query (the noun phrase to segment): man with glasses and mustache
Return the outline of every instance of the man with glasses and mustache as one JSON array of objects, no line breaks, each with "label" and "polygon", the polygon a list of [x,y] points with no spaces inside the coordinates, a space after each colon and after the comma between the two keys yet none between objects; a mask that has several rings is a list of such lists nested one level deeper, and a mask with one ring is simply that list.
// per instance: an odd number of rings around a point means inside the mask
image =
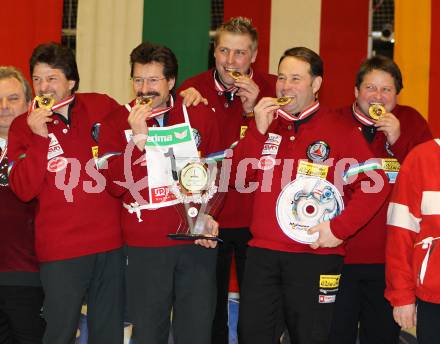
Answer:
[{"label": "man with glasses and mustache", "polygon": [[[203,344],[209,343],[215,307],[215,272],[217,253],[215,241],[200,239],[195,242],[171,240],[167,235],[176,233],[181,221],[173,205],[155,203],[155,191],[149,178],[153,173],[165,174],[170,159],[162,156],[151,159],[151,148],[146,145],[148,139],[153,140],[155,136],[150,136],[150,129],[186,123],[190,125],[194,138],[190,140],[196,154],[203,157],[220,149],[219,133],[212,109],[202,104],[189,108],[182,105],[183,99],[174,95],[174,88],[177,77],[178,63],[174,53],[166,47],[145,42],[135,48],[130,56],[132,86],[136,98],[109,115],[102,125],[100,139],[100,164],[105,162],[102,171],[106,178],[108,191],[124,203],[121,216],[124,238],[127,245],[127,276],[128,316],[133,325],[132,339],[137,343],[167,344],[171,318],[175,342]],[[207,224],[216,235],[218,225],[209,217]]]}]

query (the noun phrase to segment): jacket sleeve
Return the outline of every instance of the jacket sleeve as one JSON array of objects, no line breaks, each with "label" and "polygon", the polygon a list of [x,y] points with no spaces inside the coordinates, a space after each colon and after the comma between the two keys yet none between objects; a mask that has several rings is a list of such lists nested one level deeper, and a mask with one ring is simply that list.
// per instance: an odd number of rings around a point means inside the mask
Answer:
[{"label": "jacket sleeve", "polygon": [[347,201],[344,209],[340,215],[331,220],[331,229],[334,235],[340,239],[344,240],[351,236],[368,223],[384,204],[389,195],[390,189],[387,179],[380,165],[373,159],[373,155],[360,133],[356,130],[352,130],[345,138],[345,145],[346,149],[342,158],[355,158],[357,162],[346,169],[343,176],[338,173],[343,172],[338,168],[338,164],[342,164],[343,159],[336,163],[334,180],[336,184],[344,184],[343,189]]},{"label": "jacket sleeve", "polygon": [[402,163],[407,155],[410,151],[414,147],[433,138],[428,125],[426,121],[419,112],[414,109],[409,107],[404,107],[406,116],[401,118],[401,134],[397,141],[390,148],[399,162]]},{"label": "jacket sleeve", "polygon": [[421,205],[422,191],[416,188],[420,183],[417,179],[416,173],[410,171],[418,171],[419,167],[414,156],[410,154],[404,164],[403,164],[396,183],[388,210],[387,223],[386,260],[386,285],[385,296],[393,306],[400,306],[415,303],[415,299],[416,283],[412,267],[414,244],[417,234],[420,230],[421,212]]},{"label": "jacket sleeve", "polygon": [[10,128],[8,138],[9,179],[10,186],[13,191],[22,201],[26,202],[31,200],[39,195],[42,189],[45,179],[47,168],[47,156],[50,139],[32,133],[26,122],[26,118],[27,114],[23,114],[14,120]]},{"label": "jacket sleeve", "polygon": [[145,154],[136,147],[132,141],[127,142],[123,132],[123,127],[118,127],[118,122],[114,116],[120,116],[121,112],[116,112],[111,114],[103,121],[100,132],[99,144],[100,148],[99,166],[101,172],[106,179],[106,188],[110,194],[116,197],[122,197],[137,182],[146,176],[147,170],[141,163]]}]

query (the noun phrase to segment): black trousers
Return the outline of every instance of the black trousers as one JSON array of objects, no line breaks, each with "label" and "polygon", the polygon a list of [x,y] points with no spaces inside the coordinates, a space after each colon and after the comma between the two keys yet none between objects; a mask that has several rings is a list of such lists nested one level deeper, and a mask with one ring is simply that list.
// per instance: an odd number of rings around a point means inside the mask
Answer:
[{"label": "black trousers", "polygon": [[0,344],[41,344],[45,327],[45,323],[41,315],[41,311],[44,295],[41,287],[25,286],[0,286]]},{"label": "black trousers", "polygon": [[74,343],[82,305],[87,296],[88,309],[87,320],[89,344],[123,344],[124,281],[124,269],[125,261],[122,249],[89,255],[71,259],[42,263],[40,267],[40,275],[45,294],[43,313],[47,324],[44,340],[44,344],[69,344]]},{"label": "black trousers", "polygon": [[209,249],[193,244],[169,247],[149,248],[128,246],[127,289],[129,318],[133,324],[132,342],[136,344],[167,344],[169,335],[171,312],[172,318],[174,344],[206,344],[210,343],[212,323],[214,315],[216,295],[215,270],[217,255],[217,249]]},{"label": "black trousers", "polygon": [[346,264],[343,266],[340,289],[337,296],[330,339],[330,344],[355,344],[358,334],[361,344],[392,344],[399,343],[399,338],[400,328],[394,320],[392,313],[392,308],[388,301],[384,298],[385,282],[384,264]]},{"label": "black trousers", "polygon": [[238,285],[240,290],[244,273],[248,243],[252,237],[248,228],[225,228],[220,229],[219,236],[223,241],[218,248],[217,271],[217,302],[212,331],[212,344],[228,344],[229,340],[228,319],[228,299],[231,265],[233,256],[235,257],[236,269]]},{"label": "black trousers", "polygon": [[440,304],[436,304],[427,302],[421,300],[417,300],[417,340],[419,344],[436,344],[440,343]]},{"label": "black trousers", "polygon": [[279,343],[279,336],[280,312],[282,312],[289,332],[292,343],[305,344],[319,344],[327,343],[331,322],[335,297],[337,291],[338,279],[342,266],[343,260],[342,256],[332,255],[322,255],[302,253],[290,253],[250,247],[248,251],[239,312],[239,338],[240,344],[272,344]]}]

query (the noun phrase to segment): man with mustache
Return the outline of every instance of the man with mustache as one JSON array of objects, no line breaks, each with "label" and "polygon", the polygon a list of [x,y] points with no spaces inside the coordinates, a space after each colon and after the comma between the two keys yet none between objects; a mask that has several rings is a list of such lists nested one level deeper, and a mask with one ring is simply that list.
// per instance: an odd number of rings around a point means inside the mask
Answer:
[{"label": "man with mustache", "polygon": [[[204,239],[194,242],[172,240],[167,235],[175,234],[182,221],[173,205],[153,203],[156,194],[149,178],[153,173],[166,174],[170,161],[162,157],[150,160],[152,151],[146,143],[154,140],[149,131],[155,127],[167,127],[183,123],[191,125],[193,138],[190,142],[199,156],[203,157],[220,149],[218,126],[214,119],[214,112],[203,104],[189,108],[182,105],[183,99],[174,95],[174,88],[177,77],[178,63],[174,53],[167,47],[144,42],[133,50],[130,56],[132,87],[137,97],[108,116],[102,126],[100,139],[101,151],[100,165],[104,163],[102,171],[106,178],[109,192],[123,202],[121,218],[128,259],[127,274],[128,316],[133,325],[132,339],[137,343],[168,344],[171,315],[175,343],[209,344],[215,307],[215,267],[217,255],[216,242]],[[208,217],[207,224],[213,234],[217,234],[217,223]],[[164,200],[170,192],[167,184]],[[144,102],[144,97],[152,99]],[[166,165],[160,165],[162,159]]]},{"label": "man with mustache", "polygon": [[[207,100],[208,106],[215,110],[215,116],[222,133],[221,139],[224,149],[228,148],[243,137],[253,117],[253,109],[260,97],[274,94],[276,80],[275,76],[260,72],[251,68],[258,54],[258,34],[256,29],[248,18],[238,17],[230,19],[217,28],[214,39],[214,48],[215,68],[209,70],[187,80],[180,86],[181,90],[191,87],[196,88]],[[232,257],[235,257],[238,284],[240,288],[245,267],[247,244],[251,237],[249,230],[253,196],[249,193],[244,193],[234,188],[230,188],[224,206],[218,218],[220,229],[219,235],[223,242],[218,248],[217,275],[217,303],[216,314],[213,327],[212,344],[228,344],[228,298],[230,274]]]},{"label": "man with mustache", "polygon": [[[77,93],[79,85],[79,76],[74,55],[70,49],[54,43],[38,45],[33,51],[30,61],[30,69],[35,95],[45,98],[38,105],[35,101],[29,112],[15,118],[11,126],[9,136],[9,151],[10,186],[22,201],[38,200],[36,219],[36,252],[40,265],[40,275],[45,295],[43,311],[47,324],[43,343],[70,343],[74,342],[83,303],[87,295],[88,313],[88,343],[123,343],[123,273],[124,259],[122,249],[122,235],[120,225],[120,203],[105,191],[95,167],[94,157],[97,146],[97,128],[104,117],[119,105],[108,96],[94,93]],[[64,186],[77,177],[77,186],[71,189],[70,197],[66,196]]]},{"label": "man with mustache", "polygon": [[41,316],[41,309],[43,302],[43,292],[39,276],[38,262],[35,256],[34,241],[34,229],[35,201],[25,203],[19,200],[9,187],[7,170],[8,164],[8,142],[7,137],[10,126],[14,118],[27,111],[31,101],[31,90],[28,82],[18,70],[9,66],[0,66],[0,197],[2,206],[0,208],[1,233],[0,250],[0,343],[32,343],[37,344],[42,343],[45,323]]}]

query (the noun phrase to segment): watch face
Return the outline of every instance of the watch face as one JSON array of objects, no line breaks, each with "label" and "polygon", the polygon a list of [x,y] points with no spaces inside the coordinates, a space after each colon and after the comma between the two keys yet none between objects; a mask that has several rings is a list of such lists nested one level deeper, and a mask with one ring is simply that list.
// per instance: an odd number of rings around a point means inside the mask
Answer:
[{"label": "watch face", "polygon": [[198,193],[202,191],[206,187],[208,180],[208,172],[207,167],[203,164],[197,162],[195,163],[190,163],[185,166],[181,171],[179,181],[181,186],[187,191],[193,193]]}]

